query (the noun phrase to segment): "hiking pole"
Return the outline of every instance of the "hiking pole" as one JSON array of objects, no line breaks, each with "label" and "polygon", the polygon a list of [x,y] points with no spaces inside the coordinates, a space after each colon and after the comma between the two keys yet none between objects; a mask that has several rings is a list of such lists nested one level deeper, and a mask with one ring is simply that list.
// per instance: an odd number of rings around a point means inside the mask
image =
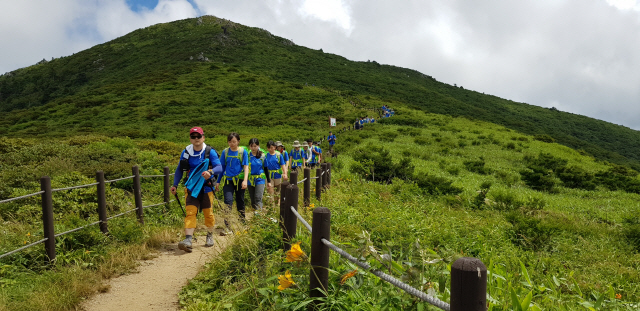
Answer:
[{"label": "hiking pole", "polygon": [[174,195],[176,199],[176,200],[180,206],[182,211],[183,211],[184,218],[185,216],[186,218],[186,213],[181,203],[177,194],[177,193],[175,194]]}]

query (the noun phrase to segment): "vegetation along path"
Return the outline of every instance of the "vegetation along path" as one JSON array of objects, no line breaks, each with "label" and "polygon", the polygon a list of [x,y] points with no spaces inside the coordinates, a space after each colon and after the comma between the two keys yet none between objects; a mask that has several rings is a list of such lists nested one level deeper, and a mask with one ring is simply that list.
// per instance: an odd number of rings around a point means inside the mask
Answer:
[{"label": "vegetation along path", "polygon": [[82,305],[82,310],[90,311],[115,310],[179,310],[178,293],[187,282],[197,274],[203,265],[224,250],[229,243],[231,238],[218,236],[214,247],[208,248],[204,246],[204,236],[194,243],[193,253],[187,253],[178,249],[176,245],[169,245],[157,258],[143,262],[139,269],[139,273],[135,273],[112,279],[109,283],[109,291],[92,297]]}]

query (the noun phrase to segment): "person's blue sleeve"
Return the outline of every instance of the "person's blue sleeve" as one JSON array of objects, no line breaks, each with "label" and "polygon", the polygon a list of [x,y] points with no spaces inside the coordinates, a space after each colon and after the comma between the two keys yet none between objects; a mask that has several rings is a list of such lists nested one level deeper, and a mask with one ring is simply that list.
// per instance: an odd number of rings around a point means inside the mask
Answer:
[{"label": "person's blue sleeve", "polygon": [[317,149],[317,150],[319,154],[322,154],[322,150],[319,146]]},{"label": "person's blue sleeve", "polygon": [[244,150],[242,158],[242,166],[249,165],[248,160],[248,154],[247,150]]},{"label": "person's blue sleeve", "polygon": [[224,150],[223,150],[221,154],[221,160],[220,158],[221,166],[221,172],[218,174],[217,183],[220,183],[223,177],[223,172],[225,171],[226,167],[226,156]]},{"label": "person's blue sleeve", "polygon": [[179,183],[183,176],[183,172],[181,167],[180,164],[180,160],[182,159],[184,152],[184,150],[183,150],[180,156],[179,160],[178,165],[174,173],[174,179],[173,186],[176,187],[177,187]]},{"label": "person's blue sleeve", "polygon": [[285,165],[284,155],[281,154],[279,158],[278,164],[281,165],[279,166]]},{"label": "person's blue sleeve", "polygon": [[209,157],[210,164],[212,167],[213,175],[220,175],[223,171],[221,163],[219,159],[215,150],[211,149]]}]

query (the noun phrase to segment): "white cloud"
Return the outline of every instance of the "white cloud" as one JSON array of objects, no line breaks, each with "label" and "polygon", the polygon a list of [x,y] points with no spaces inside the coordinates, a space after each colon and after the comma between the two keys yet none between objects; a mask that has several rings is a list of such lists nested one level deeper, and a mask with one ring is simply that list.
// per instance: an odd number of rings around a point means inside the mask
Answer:
[{"label": "white cloud", "polygon": [[299,9],[298,12],[304,17],[316,18],[322,21],[334,22],[335,23],[344,30],[347,36],[352,32],[352,26],[349,7],[340,0],[306,0]]}]

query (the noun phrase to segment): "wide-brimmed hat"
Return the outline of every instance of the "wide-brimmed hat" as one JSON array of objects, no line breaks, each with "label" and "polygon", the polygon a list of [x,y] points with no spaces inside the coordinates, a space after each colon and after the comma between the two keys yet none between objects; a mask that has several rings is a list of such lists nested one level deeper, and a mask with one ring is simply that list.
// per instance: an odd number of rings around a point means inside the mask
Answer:
[{"label": "wide-brimmed hat", "polygon": [[293,146],[294,148],[296,147],[300,147],[301,145],[298,140],[297,140],[293,142]]},{"label": "wide-brimmed hat", "polygon": [[283,145],[281,141],[280,141],[276,141],[275,143],[276,147],[284,146]]}]

